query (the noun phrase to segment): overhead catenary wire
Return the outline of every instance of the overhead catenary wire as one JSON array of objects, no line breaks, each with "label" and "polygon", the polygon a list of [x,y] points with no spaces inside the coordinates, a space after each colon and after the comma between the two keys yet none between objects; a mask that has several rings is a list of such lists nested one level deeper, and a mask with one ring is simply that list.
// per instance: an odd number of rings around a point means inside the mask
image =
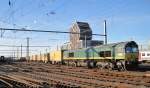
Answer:
[{"label": "overhead catenary wire", "polygon": [[[4,52],[11,51],[18,51],[16,50],[0,50],[1,51],[6,51]],[[36,50],[29,50],[32,51],[38,51]],[[23,50],[21,51],[25,51],[27,50]]]},{"label": "overhead catenary wire", "polygon": [[[10,25],[8,26],[19,27],[24,27],[19,25],[13,22],[17,21],[16,20],[15,18],[14,20],[15,14],[16,13],[20,11],[23,11],[21,10],[27,6],[24,6],[25,2],[24,1],[22,6],[22,4],[16,5],[14,5],[18,3],[15,3],[18,1],[16,0],[8,0],[8,4],[9,8],[6,12],[2,14],[2,17],[0,17],[2,19],[0,21],[5,24]],[[31,4],[29,5],[34,4],[32,2],[34,1],[32,0],[29,2],[25,4]],[[32,11],[30,11],[25,15],[27,15]],[[18,16],[16,17],[18,18]],[[17,6],[18,6],[18,7],[17,8]],[[28,8],[28,10],[29,10],[29,9]],[[21,17],[22,19],[22,16]],[[5,18],[7,19],[4,19]],[[18,20],[19,19],[17,19],[17,20]]]},{"label": "overhead catenary wire", "polygon": [[[72,34],[83,34],[81,33],[76,32],[72,32],[60,31],[56,31],[42,30],[31,30],[23,28],[22,29],[18,29],[4,28],[0,28],[0,30],[14,31],[21,31],[34,32],[43,32],[47,33],[45,32],[50,33],[59,33]],[[93,34],[92,35],[101,36],[105,36],[107,35],[101,34]]]},{"label": "overhead catenary wire", "polygon": [[[0,45],[0,47],[27,47],[27,46],[23,46],[22,44],[22,46],[12,45]],[[29,46],[30,47],[52,47],[50,46]]]},{"label": "overhead catenary wire", "polygon": [[[5,53],[3,54],[8,53],[17,53],[13,51],[6,52],[8,51],[0,51],[0,53]],[[22,51],[22,53],[26,53],[26,51]],[[31,51],[30,53],[32,53]]]}]

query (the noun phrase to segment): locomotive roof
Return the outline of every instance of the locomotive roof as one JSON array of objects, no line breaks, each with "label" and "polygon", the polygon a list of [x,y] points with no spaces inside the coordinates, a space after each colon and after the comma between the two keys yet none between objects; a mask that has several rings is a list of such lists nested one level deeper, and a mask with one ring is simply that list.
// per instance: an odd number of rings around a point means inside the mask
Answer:
[{"label": "locomotive roof", "polygon": [[[126,47],[128,45],[135,44],[133,45],[138,46],[136,42],[134,41],[125,41],[127,42],[122,42],[114,43],[103,45],[95,46],[95,48],[98,47],[96,48],[101,47]],[[79,50],[81,50],[86,49],[88,48],[84,48],[80,49],[76,49]],[[71,52],[72,51],[77,51],[75,50],[67,50]],[[89,48],[90,48],[90,47],[89,46]]]},{"label": "locomotive roof", "polygon": [[[136,43],[134,41],[118,42],[117,43],[110,43],[110,44],[102,45],[103,46],[125,45],[129,43]],[[101,46],[101,45],[100,46]]]},{"label": "locomotive roof", "polygon": [[96,46],[99,47],[106,47],[104,46],[110,47],[114,47],[119,46],[124,47],[131,44],[137,45],[135,41],[125,41],[127,42],[123,42],[113,43],[104,45]]}]

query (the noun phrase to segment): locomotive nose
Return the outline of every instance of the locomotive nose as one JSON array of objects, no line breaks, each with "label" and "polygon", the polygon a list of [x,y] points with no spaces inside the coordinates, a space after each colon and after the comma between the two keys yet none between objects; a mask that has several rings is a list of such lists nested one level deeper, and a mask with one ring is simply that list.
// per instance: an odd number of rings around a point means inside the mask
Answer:
[{"label": "locomotive nose", "polygon": [[129,61],[136,61],[138,58],[138,53],[127,53],[126,55],[126,59]]}]

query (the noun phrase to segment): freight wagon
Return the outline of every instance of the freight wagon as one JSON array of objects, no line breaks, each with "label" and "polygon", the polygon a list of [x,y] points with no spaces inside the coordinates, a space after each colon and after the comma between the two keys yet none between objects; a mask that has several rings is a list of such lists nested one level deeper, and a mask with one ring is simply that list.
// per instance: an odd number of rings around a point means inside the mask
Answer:
[{"label": "freight wagon", "polygon": [[50,62],[50,53],[48,53],[44,54],[33,55],[30,57],[30,61],[43,62],[45,63]]},{"label": "freight wagon", "polygon": [[54,51],[50,52],[50,62],[53,64],[60,64],[62,61],[63,56],[62,58],[63,54],[61,50],[58,51]]}]

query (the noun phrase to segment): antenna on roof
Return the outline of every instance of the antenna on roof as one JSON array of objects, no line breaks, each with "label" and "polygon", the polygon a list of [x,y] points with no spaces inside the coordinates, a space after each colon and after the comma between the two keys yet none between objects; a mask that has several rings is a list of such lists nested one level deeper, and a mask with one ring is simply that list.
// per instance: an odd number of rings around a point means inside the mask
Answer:
[{"label": "antenna on roof", "polygon": [[105,43],[106,45],[107,43],[107,26],[106,28],[107,24],[106,26],[106,20],[104,20],[104,33],[105,37],[104,35],[105,39],[104,37]]}]

